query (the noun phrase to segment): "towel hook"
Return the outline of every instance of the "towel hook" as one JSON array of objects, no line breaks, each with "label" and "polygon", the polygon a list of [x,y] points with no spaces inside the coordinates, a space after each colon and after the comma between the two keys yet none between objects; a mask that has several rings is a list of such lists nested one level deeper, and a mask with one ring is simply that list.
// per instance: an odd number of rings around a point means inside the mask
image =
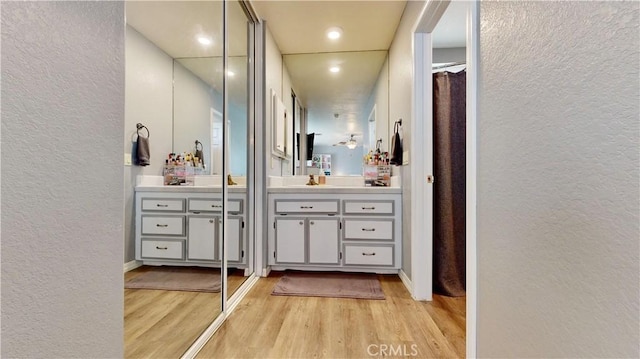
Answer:
[{"label": "towel hook", "polygon": [[140,131],[141,129],[145,129],[147,132],[147,138],[150,137],[150,133],[147,127],[140,123],[138,123],[136,124],[137,132],[138,136],[140,136]]},{"label": "towel hook", "polygon": [[400,120],[395,121],[394,128],[394,132],[398,132],[402,125],[402,118],[398,119]]}]

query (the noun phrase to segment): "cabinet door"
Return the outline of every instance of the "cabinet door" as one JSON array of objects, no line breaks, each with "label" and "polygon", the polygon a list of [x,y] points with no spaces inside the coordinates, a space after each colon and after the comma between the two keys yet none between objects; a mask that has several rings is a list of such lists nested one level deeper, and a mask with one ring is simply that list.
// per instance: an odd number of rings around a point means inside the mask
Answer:
[{"label": "cabinet door", "polygon": [[276,262],[283,263],[305,263],[305,218],[292,218],[290,219],[276,219]]},{"label": "cabinet door", "polygon": [[338,219],[317,219],[311,218],[308,219],[309,227],[309,263],[314,264],[339,264],[339,223]]},{"label": "cabinet door", "polygon": [[241,245],[243,237],[242,234],[242,218],[229,217],[226,222],[227,230],[227,261],[238,262],[242,261],[241,254]]},{"label": "cabinet door", "polygon": [[217,238],[218,234],[216,230],[218,220],[218,217],[189,217],[188,238],[188,259],[195,260],[208,260],[212,261],[217,259],[216,246]]}]

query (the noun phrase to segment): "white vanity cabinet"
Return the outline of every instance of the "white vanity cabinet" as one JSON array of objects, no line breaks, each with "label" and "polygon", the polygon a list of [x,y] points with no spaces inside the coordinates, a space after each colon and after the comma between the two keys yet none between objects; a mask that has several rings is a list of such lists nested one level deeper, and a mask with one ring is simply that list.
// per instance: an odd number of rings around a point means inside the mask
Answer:
[{"label": "white vanity cabinet", "polygon": [[277,218],[274,223],[275,235],[274,258],[276,263],[291,263],[304,264],[306,255],[306,218]]},{"label": "white vanity cabinet", "polygon": [[335,265],[339,264],[340,257],[339,244],[339,219],[335,218],[329,219],[322,219],[310,218],[308,221],[308,259],[307,263],[311,264],[330,265]]},{"label": "white vanity cabinet", "polygon": [[270,190],[268,200],[270,229],[268,243],[269,265],[276,270],[292,269],[303,270],[332,270],[362,272],[397,273],[401,266],[402,241],[401,230],[401,194],[399,190],[395,193],[385,193],[376,189],[355,191],[351,193],[343,189],[332,193],[327,189],[322,189],[323,193],[314,193],[314,189],[294,192],[291,188]]},{"label": "white vanity cabinet", "polygon": [[307,217],[279,217],[275,219],[275,262],[280,263],[311,264],[331,264],[335,265],[339,264],[339,218]]},{"label": "white vanity cabinet", "polygon": [[339,219],[335,217],[339,212],[339,200],[313,199],[298,199],[283,198],[274,200],[273,207],[276,216],[273,222],[274,232],[274,259],[276,263],[315,264],[338,264],[339,250]]},{"label": "white vanity cabinet", "polygon": [[[222,256],[222,202],[220,192],[206,191],[199,192],[192,188],[171,188],[154,191],[150,189],[136,189],[136,259],[150,265],[181,265],[215,267],[220,267]],[[245,252],[246,245],[244,203],[244,193],[229,193],[228,208],[228,218],[226,224],[228,246],[227,251],[227,260],[230,265],[239,268],[247,268]]]}]

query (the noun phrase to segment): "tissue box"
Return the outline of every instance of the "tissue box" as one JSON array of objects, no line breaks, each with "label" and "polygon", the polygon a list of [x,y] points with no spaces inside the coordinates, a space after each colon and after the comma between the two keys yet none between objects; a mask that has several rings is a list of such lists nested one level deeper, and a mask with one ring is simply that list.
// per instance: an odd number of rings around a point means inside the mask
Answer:
[{"label": "tissue box", "polygon": [[365,186],[379,186],[386,187],[390,186],[391,178],[391,165],[364,165],[364,172]]}]

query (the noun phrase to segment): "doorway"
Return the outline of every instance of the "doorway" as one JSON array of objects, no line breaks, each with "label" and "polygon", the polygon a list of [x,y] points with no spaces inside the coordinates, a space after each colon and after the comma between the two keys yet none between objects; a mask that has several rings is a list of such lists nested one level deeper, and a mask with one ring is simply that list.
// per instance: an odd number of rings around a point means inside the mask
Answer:
[{"label": "doorway", "polygon": [[[411,290],[413,297],[420,300],[431,300],[433,283],[432,277],[433,261],[433,170],[433,133],[432,66],[434,62],[432,33],[450,3],[446,0],[429,2],[425,7],[415,27],[413,40],[414,48],[414,78],[411,153],[424,154],[423,158],[413,161],[411,171],[412,195],[423,200],[411,202],[411,269],[412,273]],[[475,2],[466,2],[466,62],[467,68],[466,99],[466,262],[466,357],[476,357],[476,315],[477,289],[476,266],[476,164],[477,82],[479,31],[479,4]]]}]

